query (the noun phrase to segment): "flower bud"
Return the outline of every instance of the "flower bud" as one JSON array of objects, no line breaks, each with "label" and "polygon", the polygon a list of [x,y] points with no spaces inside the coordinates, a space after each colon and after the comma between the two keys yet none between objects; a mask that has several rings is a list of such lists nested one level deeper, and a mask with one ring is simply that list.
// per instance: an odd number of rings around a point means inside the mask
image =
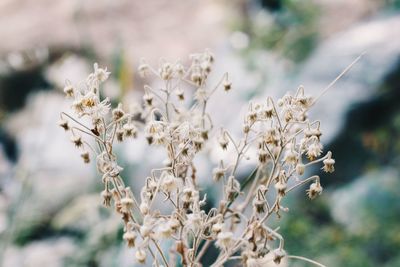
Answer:
[{"label": "flower bud", "polygon": [[75,144],[76,148],[77,146],[78,148],[83,146],[83,142],[81,137],[77,135],[73,136],[72,135],[71,141]]},{"label": "flower bud", "polygon": [[112,194],[109,190],[105,190],[101,192],[101,196],[103,200],[103,202],[102,202],[105,207],[111,207],[111,204]]},{"label": "flower bud", "polygon": [[322,193],[323,189],[319,181],[315,181],[317,182],[312,183],[307,191],[307,194],[310,199],[314,199],[315,198]]},{"label": "flower bud", "polygon": [[296,152],[291,148],[287,150],[284,157],[284,161],[290,164],[296,164],[298,159],[297,156],[298,156]]},{"label": "flower bud", "polygon": [[228,79],[225,79],[223,83],[224,90],[227,92],[231,90],[232,84]]},{"label": "flower bud", "polygon": [[258,156],[259,162],[263,164],[266,163],[270,155],[269,155],[267,150],[263,147],[258,151]]},{"label": "flower bud", "polygon": [[266,205],[265,200],[261,199],[260,200],[257,196],[255,199],[254,197],[253,203],[253,207],[256,212],[260,214],[265,212]]},{"label": "flower bud", "polygon": [[126,197],[121,198],[121,211],[125,213],[127,213],[133,208],[134,202],[132,198],[128,196],[124,196]]},{"label": "flower bud", "polygon": [[143,99],[146,105],[151,106],[152,106],[153,103],[153,99],[154,97],[152,93],[147,92],[143,95]]},{"label": "flower bud", "polygon": [[88,151],[85,151],[81,153],[81,156],[85,164],[86,162],[86,164],[90,163],[90,156]]},{"label": "flower bud", "polygon": [[273,107],[272,107],[268,105],[264,110],[264,116],[267,118],[271,118],[273,116],[274,112]]},{"label": "flower bud", "polygon": [[225,193],[228,201],[232,202],[240,192],[240,183],[236,180],[234,176],[230,176],[228,179],[227,185],[225,187]]},{"label": "flower bud", "polygon": [[326,172],[329,173],[330,173],[334,172],[334,168],[335,160],[331,158],[331,154],[333,154],[329,151],[326,159],[324,160],[323,161],[324,165],[322,169]]},{"label": "flower bud", "polygon": [[138,71],[141,77],[144,77],[142,78],[146,77],[149,70],[149,66],[143,59],[142,61],[138,68]]},{"label": "flower bud", "polygon": [[234,240],[233,237],[233,233],[229,231],[221,231],[217,236],[217,240],[215,244],[219,247],[225,251],[227,251],[229,247],[233,244]]},{"label": "flower bud", "polygon": [[171,192],[175,190],[177,188],[178,184],[178,179],[171,174],[166,174],[163,179],[161,186],[163,190],[167,192]]},{"label": "flower bud", "polygon": [[114,122],[115,121],[116,121],[122,118],[125,114],[125,113],[122,109],[122,104],[120,103],[117,108],[115,108],[112,112]]},{"label": "flower bud", "polygon": [[140,210],[143,215],[147,215],[149,212],[149,207],[147,203],[146,202],[142,202],[139,207]]},{"label": "flower bud", "polygon": [[124,136],[127,137],[131,137],[136,138],[137,136],[137,130],[135,126],[135,125],[130,122],[127,123],[123,125]]},{"label": "flower bud", "polygon": [[204,139],[200,137],[197,137],[193,139],[194,147],[197,152],[201,150],[203,147],[204,143]]},{"label": "flower bud", "polygon": [[208,130],[202,130],[201,132],[201,136],[204,140],[208,140],[209,136],[208,135]]},{"label": "flower bud", "polygon": [[312,145],[311,143],[307,149],[307,153],[306,151],[307,156],[311,161],[314,160],[320,156],[322,152],[322,145],[318,142],[313,142]]},{"label": "flower bud", "polygon": [[182,101],[185,99],[184,94],[184,92],[182,88],[178,88],[175,92],[179,100]]},{"label": "flower bud", "polygon": [[301,176],[302,175],[304,174],[305,170],[305,165],[301,163],[298,163],[296,166],[296,173]]},{"label": "flower bud", "polygon": [[279,180],[276,184],[275,182],[275,187],[279,195],[284,196],[286,193],[287,185],[288,184],[284,181]]},{"label": "flower bud", "polygon": [[213,179],[216,183],[217,182],[224,176],[225,172],[226,171],[222,168],[218,167],[214,169],[213,172]]},{"label": "flower bud", "polygon": [[276,264],[280,264],[281,260],[286,256],[286,252],[282,249],[280,248],[273,250],[273,260]]},{"label": "flower bud", "polygon": [[214,234],[218,234],[222,231],[223,227],[223,224],[221,223],[216,223],[212,226],[211,230]]},{"label": "flower bud", "polygon": [[73,97],[74,95],[74,87],[68,82],[67,82],[63,90],[67,97]]},{"label": "flower bud", "polygon": [[68,123],[69,122],[63,119],[61,119],[58,123],[58,125],[64,129],[66,131],[68,131],[70,128]]},{"label": "flower bud", "polygon": [[131,231],[128,231],[123,234],[123,239],[127,242],[127,246],[130,248],[135,247],[135,241],[137,236],[136,236],[135,232]]},{"label": "flower bud", "polygon": [[229,143],[229,139],[228,138],[226,132],[222,131],[222,132],[218,139],[218,142],[223,150],[226,150]]},{"label": "flower bud", "polygon": [[141,249],[138,249],[135,254],[135,257],[138,262],[142,264],[144,264],[146,259],[146,254],[145,250]]}]

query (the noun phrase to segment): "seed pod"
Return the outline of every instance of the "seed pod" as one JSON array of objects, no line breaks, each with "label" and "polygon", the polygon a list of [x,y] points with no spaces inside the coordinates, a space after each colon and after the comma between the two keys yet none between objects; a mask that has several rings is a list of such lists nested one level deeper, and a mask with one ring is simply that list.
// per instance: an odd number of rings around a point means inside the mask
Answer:
[{"label": "seed pod", "polygon": [[146,259],[146,254],[145,250],[141,249],[138,249],[135,254],[135,257],[138,262],[142,264],[144,264]]}]

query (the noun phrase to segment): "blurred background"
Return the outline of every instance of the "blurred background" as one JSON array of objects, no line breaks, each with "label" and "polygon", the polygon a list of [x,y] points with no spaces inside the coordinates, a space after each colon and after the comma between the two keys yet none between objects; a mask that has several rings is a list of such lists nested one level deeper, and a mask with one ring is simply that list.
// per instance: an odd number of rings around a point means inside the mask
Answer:
[{"label": "blurred background", "polygon": [[[210,108],[216,116],[216,126],[220,123],[239,134],[241,123],[234,112],[241,109],[251,99],[264,99],[268,95],[278,97],[302,84],[308,94],[317,94],[362,52],[367,55],[317,103],[310,117],[322,120],[323,141],[336,159],[336,172],[331,175],[321,175],[324,195],[310,203],[302,189],[288,199],[290,211],[281,221],[281,232],[286,238],[286,251],[314,259],[328,266],[392,267],[400,266],[400,138],[400,0],[168,0],[141,1],[119,0],[0,0],[0,267],[135,266],[132,251],[127,250],[121,240],[122,231],[118,216],[99,206],[101,183],[94,165],[85,166],[62,129],[57,126],[60,110],[70,107],[62,92],[65,79],[75,82],[85,79],[95,61],[112,71],[112,79],[105,84],[105,94],[113,100],[127,102],[140,96],[143,83],[135,71],[142,56],[157,67],[159,57],[186,62],[189,54],[209,48],[216,57],[215,80],[228,70],[233,82],[233,93],[211,104]],[[146,148],[143,138],[118,148],[126,179],[135,189],[135,181],[143,179],[151,166],[159,164],[163,157]],[[205,175],[217,163],[217,156],[204,161],[204,186],[212,189],[212,180]],[[308,266],[300,261],[284,263],[288,266]],[[232,109],[229,113],[220,109],[221,103]]]}]

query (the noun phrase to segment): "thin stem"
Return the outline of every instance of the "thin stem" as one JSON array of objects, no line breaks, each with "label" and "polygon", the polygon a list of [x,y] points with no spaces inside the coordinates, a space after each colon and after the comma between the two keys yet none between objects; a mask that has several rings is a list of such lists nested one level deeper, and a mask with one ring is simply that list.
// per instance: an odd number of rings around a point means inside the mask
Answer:
[{"label": "thin stem", "polygon": [[204,244],[200,251],[199,252],[196,257],[195,262],[199,262],[203,256],[206,252],[209,247],[212,243],[212,241],[211,240],[207,240]]},{"label": "thin stem", "polygon": [[326,267],[326,266],[313,260],[303,257],[299,256],[291,255],[289,255],[285,257],[295,259],[297,259],[305,261],[313,264],[320,267]]},{"label": "thin stem", "polygon": [[94,154],[98,154],[96,150],[87,142],[83,140],[83,143],[89,147]]},{"label": "thin stem", "polygon": [[73,130],[76,130],[86,134],[87,135],[88,135],[94,138],[98,141],[103,142],[103,140],[102,140],[90,132],[87,132],[84,130],[74,126],[75,127],[71,127],[71,131],[74,135]]},{"label": "thin stem", "polygon": [[241,260],[242,258],[242,256],[232,256],[227,259],[229,260]]},{"label": "thin stem", "polygon": [[298,187],[312,180],[318,180],[319,178],[319,176],[315,175],[313,176],[312,176],[304,180],[297,184],[286,190],[286,193],[288,193]]},{"label": "thin stem", "polygon": [[272,98],[270,97],[268,98],[272,104],[274,110],[275,116],[277,119],[279,126],[279,131],[282,132],[282,128],[283,129],[281,121],[278,113],[274,102]]},{"label": "thin stem", "polygon": [[169,120],[170,122],[169,111],[169,106],[168,108],[170,95],[169,86],[169,82],[166,82],[165,84],[166,88],[165,92],[166,94],[166,98],[164,103],[166,116],[168,122]]},{"label": "thin stem", "polygon": [[269,188],[270,185],[274,176],[275,170],[276,172],[276,167],[278,163],[280,157],[283,150],[284,149],[280,149],[280,150],[277,156],[273,162],[273,166],[270,174],[268,179],[266,187]]},{"label": "thin stem", "polygon": [[[293,136],[287,139],[288,140],[284,143],[283,147],[284,147],[289,143],[291,142],[294,137],[295,139],[295,137],[303,132],[304,132],[305,128],[302,129],[293,134]],[[319,125],[320,121],[315,121],[311,123],[310,126],[314,126],[313,125],[318,123]],[[297,122],[295,123],[299,123],[301,122]]]},{"label": "thin stem", "polygon": [[167,266],[165,267],[169,267],[168,261],[167,261],[165,256],[156,240],[152,239],[154,240],[152,240],[160,254],[164,263]]},{"label": "thin stem", "polygon": [[64,112],[62,112],[61,111],[60,116],[62,120],[62,116],[66,116],[73,121],[83,127],[89,131],[90,131],[92,130],[74,118],[68,114]]},{"label": "thin stem", "polygon": [[120,122],[126,119],[129,119],[130,116],[131,118],[131,114],[126,114],[120,118],[116,120],[111,121],[106,127],[107,130],[112,126],[115,124]]},{"label": "thin stem", "polygon": [[146,90],[152,91],[150,92],[152,93],[160,99],[163,104],[165,104],[165,101],[154,89],[147,85],[145,85],[144,88]]},{"label": "thin stem", "polygon": [[224,130],[223,129],[223,134],[226,134],[231,141],[235,148],[238,154],[240,153],[239,149],[237,145],[232,137],[228,131]]},{"label": "thin stem", "polygon": [[257,166],[255,177],[246,197],[245,201],[238,206],[238,210],[239,212],[243,212],[243,211],[247,206],[251,200],[254,194],[254,192],[256,188],[257,184],[259,180],[260,169]]},{"label": "thin stem", "polygon": [[213,89],[212,89],[210,93],[207,97],[208,100],[215,92],[224,80],[224,79],[228,79],[228,73],[224,73],[224,75],[222,77]]},{"label": "thin stem", "polygon": [[344,76],[365,54],[367,52],[364,52],[361,54],[349,65],[330,83],[327,87],[323,89],[321,93],[316,97],[310,106],[310,107],[314,105],[318,100],[320,98],[331,88],[336,84],[336,82]]},{"label": "thin stem", "polygon": [[283,235],[281,235],[274,230],[266,226],[267,230],[273,235],[277,238],[278,238],[280,242],[279,245],[279,249],[283,249],[284,245],[284,240],[282,236]]}]

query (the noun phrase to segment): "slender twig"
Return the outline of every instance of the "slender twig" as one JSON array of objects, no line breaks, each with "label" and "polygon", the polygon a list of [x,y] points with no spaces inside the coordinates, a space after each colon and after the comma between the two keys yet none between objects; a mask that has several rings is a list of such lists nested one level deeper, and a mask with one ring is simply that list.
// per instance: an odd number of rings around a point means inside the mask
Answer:
[{"label": "slender twig", "polygon": [[358,56],[355,60],[342,71],[329,85],[323,89],[319,95],[315,98],[311,105],[311,106],[315,104],[327,91],[335,85],[337,81],[341,79],[347,72],[349,72],[352,67],[367,53],[365,52],[364,52]]},{"label": "slender twig", "polygon": [[285,257],[295,259],[297,259],[305,261],[313,264],[320,267],[326,267],[326,266],[313,260],[303,257],[299,256],[291,255],[289,255]]}]

